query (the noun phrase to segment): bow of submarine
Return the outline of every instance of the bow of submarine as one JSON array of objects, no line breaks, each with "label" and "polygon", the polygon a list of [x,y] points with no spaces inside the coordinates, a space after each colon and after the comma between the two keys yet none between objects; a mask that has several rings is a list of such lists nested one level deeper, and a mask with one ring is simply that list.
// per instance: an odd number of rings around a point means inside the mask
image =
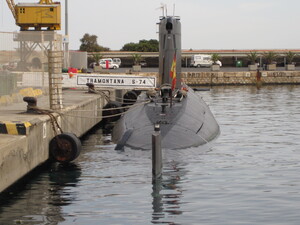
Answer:
[{"label": "bow of submarine", "polygon": [[[189,88],[187,96],[181,101],[173,100],[172,107],[168,106],[163,114],[161,104],[154,101],[148,103],[136,105],[120,118],[114,127],[112,134],[112,138],[113,142],[118,143],[122,142],[122,145],[135,149],[147,150],[152,148],[152,136],[155,124],[160,124],[161,134],[161,146],[165,149],[183,149],[191,147],[195,147],[202,145],[215,138],[220,132],[219,126],[208,106],[201,97],[195,94],[193,90]],[[142,100],[148,100],[146,94],[142,94],[139,99]]]}]

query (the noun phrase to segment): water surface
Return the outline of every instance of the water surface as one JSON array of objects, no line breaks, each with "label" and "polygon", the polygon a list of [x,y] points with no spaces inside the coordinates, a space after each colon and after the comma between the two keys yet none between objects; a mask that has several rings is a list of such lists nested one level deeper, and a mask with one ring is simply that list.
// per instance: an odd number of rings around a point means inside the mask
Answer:
[{"label": "water surface", "polygon": [[299,127],[300,117],[300,86],[272,86],[259,88],[243,87],[215,87],[209,92],[199,92],[215,114],[221,128],[221,135],[213,142],[201,147],[175,151],[164,151],[164,169],[162,179],[153,184],[151,172],[151,153],[147,151],[139,151],[127,149],[123,152],[115,151],[113,144],[109,142],[109,137],[102,136],[102,130],[97,130],[85,137],[83,141],[83,152],[75,162],[67,166],[53,164],[36,176],[20,190],[10,193],[10,199],[1,198],[0,215],[0,224],[58,224],[62,225],[73,224],[208,224],[216,225],[233,224],[300,224],[300,182],[299,178],[300,170],[300,131]]}]

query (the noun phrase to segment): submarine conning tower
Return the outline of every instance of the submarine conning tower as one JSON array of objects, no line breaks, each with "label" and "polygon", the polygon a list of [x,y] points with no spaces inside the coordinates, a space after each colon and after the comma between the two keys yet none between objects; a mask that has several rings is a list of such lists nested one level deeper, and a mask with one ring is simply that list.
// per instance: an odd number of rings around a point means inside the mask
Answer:
[{"label": "submarine conning tower", "polygon": [[174,68],[172,71],[172,66],[174,66],[174,60],[176,63],[176,71],[175,69],[176,76],[176,83],[175,87],[176,89],[180,88],[181,84],[181,76],[180,78],[181,70],[181,28],[180,17],[170,16],[166,16],[160,17],[160,22],[158,23],[159,27],[159,78],[160,76],[159,82],[159,86],[163,84],[172,84],[172,79],[169,72],[174,71]]}]

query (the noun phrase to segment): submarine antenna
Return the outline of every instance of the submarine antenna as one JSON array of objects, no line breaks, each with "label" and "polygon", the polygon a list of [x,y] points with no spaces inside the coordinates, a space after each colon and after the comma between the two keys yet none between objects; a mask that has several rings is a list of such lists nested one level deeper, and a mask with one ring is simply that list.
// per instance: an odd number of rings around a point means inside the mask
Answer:
[{"label": "submarine antenna", "polygon": [[167,9],[167,5],[165,3],[166,16],[167,17],[168,16]]},{"label": "submarine antenna", "polygon": [[173,5],[173,16],[175,16],[175,2]]},{"label": "submarine antenna", "polygon": [[162,11],[162,16],[165,17],[164,12],[165,12],[166,4],[161,3],[161,6],[156,9],[161,9]]}]

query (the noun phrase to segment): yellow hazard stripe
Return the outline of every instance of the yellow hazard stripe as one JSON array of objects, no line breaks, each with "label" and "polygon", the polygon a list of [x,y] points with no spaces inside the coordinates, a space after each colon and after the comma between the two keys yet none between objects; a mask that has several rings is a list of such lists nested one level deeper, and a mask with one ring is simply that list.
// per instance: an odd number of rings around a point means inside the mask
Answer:
[{"label": "yellow hazard stripe", "polygon": [[9,121],[0,121],[0,133],[4,134],[17,135],[26,135],[27,133],[27,128],[31,126],[31,123],[29,122],[10,121]]},{"label": "yellow hazard stripe", "polygon": [[17,124],[9,123],[4,124],[6,125],[7,133],[13,135],[18,135],[18,131],[16,125]]}]

